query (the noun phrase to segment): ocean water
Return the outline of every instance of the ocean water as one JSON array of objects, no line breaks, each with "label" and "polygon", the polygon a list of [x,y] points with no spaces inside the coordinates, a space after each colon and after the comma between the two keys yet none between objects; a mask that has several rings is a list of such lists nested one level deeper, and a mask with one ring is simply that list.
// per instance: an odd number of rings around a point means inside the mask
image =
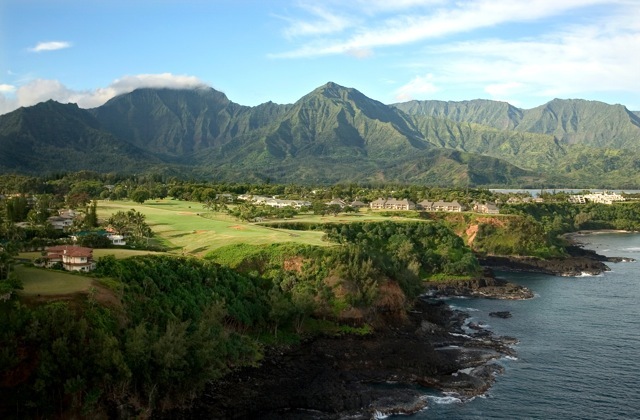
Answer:
[{"label": "ocean water", "polygon": [[[474,322],[481,322],[497,334],[513,336],[521,341],[516,345],[517,359],[501,359],[497,362],[505,367],[505,372],[497,377],[495,384],[486,395],[464,402],[454,396],[436,395],[429,397],[430,407],[409,418],[418,419],[640,419],[640,234],[589,234],[581,239],[585,246],[607,256],[633,257],[639,262],[607,263],[612,271],[597,276],[563,277],[527,274],[499,273],[503,277],[532,289],[537,297],[526,301],[502,301],[479,299],[453,299],[448,301],[452,306],[468,311]],[[491,311],[510,311],[513,317],[506,319],[488,317]]]}]

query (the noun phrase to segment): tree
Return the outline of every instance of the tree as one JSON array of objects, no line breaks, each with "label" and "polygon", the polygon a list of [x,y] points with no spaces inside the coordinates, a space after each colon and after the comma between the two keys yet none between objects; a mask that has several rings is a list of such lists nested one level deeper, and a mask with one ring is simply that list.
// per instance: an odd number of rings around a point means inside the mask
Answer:
[{"label": "tree", "polygon": [[143,203],[150,198],[150,192],[145,188],[139,187],[130,194],[129,198],[135,202],[142,204]]},{"label": "tree", "polygon": [[96,227],[98,226],[97,207],[97,203],[94,199],[90,205],[87,209],[86,215],[84,219],[84,223],[86,227],[91,228]]},{"label": "tree", "polygon": [[89,233],[78,238],[77,244],[84,247],[97,248],[107,248],[111,247],[112,243],[110,239],[103,235],[96,233]]},{"label": "tree", "polygon": [[3,246],[0,246],[0,280],[4,280],[8,279],[14,264],[14,258],[17,254],[17,249],[10,241]]},{"label": "tree", "polygon": [[269,317],[274,326],[274,335],[277,340],[279,326],[287,323],[293,315],[294,310],[292,307],[291,301],[286,298],[285,294],[281,291],[280,286],[274,285],[268,293],[270,308],[269,313]]},{"label": "tree", "polygon": [[336,204],[331,204],[326,207],[326,210],[327,212],[336,216],[340,213],[342,209],[341,209],[340,205]]},{"label": "tree", "polygon": [[325,215],[328,211],[327,205],[323,203],[318,201],[319,202],[315,202],[312,204],[312,208],[313,214],[318,215]]},{"label": "tree", "polygon": [[111,216],[108,220],[108,224],[118,235],[131,236],[137,239],[147,238],[152,235],[151,229],[146,222],[146,216],[132,209],[126,212],[120,211]]},{"label": "tree", "polygon": [[126,213],[122,211],[119,211],[113,215],[109,218],[107,222],[109,226],[116,234],[120,235],[124,235],[128,234],[128,227],[129,225]]}]

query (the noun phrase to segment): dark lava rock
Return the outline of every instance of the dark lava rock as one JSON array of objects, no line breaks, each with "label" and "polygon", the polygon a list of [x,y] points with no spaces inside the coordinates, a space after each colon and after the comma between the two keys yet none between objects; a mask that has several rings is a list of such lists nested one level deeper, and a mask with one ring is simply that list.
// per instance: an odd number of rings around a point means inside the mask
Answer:
[{"label": "dark lava rock", "polygon": [[601,261],[585,256],[577,256],[573,257],[544,259],[533,257],[511,256],[487,256],[479,259],[480,263],[484,266],[507,271],[537,272],[551,275],[566,276],[578,276],[584,274],[596,275],[609,270],[608,266]]},{"label": "dark lava rock", "polygon": [[476,396],[486,392],[493,382],[499,366],[484,367],[489,361],[514,352],[499,338],[483,332],[482,337],[465,334],[462,327],[465,317],[442,302],[418,300],[403,325],[394,324],[365,336],[318,337],[286,350],[272,350],[259,367],[241,369],[211,384],[203,397],[195,401],[189,410],[166,412],[167,418],[216,418],[287,419],[291,418],[332,419],[346,418],[369,419],[376,414],[404,414],[413,413],[426,407],[427,399],[415,386],[420,385],[457,393],[462,397]]},{"label": "dark lava rock", "polygon": [[429,295],[436,297],[459,296],[488,298],[495,299],[507,299],[516,300],[529,299],[534,297],[533,292],[527,288],[507,281],[502,279],[495,278],[490,270],[487,270],[484,277],[468,280],[455,280],[440,282],[431,282],[425,283]]},{"label": "dark lava rock", "polygon": [[569,256],[562,258],[555,258],[543,259],[535,257],[509,256],[488,256],[479,258],[480,263],[486,267],[508,271],[521,271],[536,272],[561,276],[579,276],[583,274],[597,275],[610,270],[604,262],[633,262],[634,258],[618,257],[609,257],[601,255],[592,250],[585,249],[581,246],[577,245],[570,245],[565,248]]}]

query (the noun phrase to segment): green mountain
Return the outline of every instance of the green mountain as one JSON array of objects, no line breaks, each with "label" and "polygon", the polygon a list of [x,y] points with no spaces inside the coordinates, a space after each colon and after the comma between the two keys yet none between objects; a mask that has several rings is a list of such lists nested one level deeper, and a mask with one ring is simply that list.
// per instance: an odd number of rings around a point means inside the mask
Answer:
[{"label": "green mountain", "polygon": [[564,144],[581,144],[586,146],[640,149],[640,120],[637,114],[628,110],[623,105],[611,105],[600,102],[573,99],[569,100],[555,99],[543,105],[529,110],[520,109],[503,102],[481,100],[454,102],[432,101],[412,101],[393,105],[418,120],[424,117],[432,117],[465,123],[473,123],[504,130],[551,135]]},{"label": "green mountain", "polygon": [[439,101],[435,100],[421,101],[411,101],[403,103],[394,104],[393,106],[412,116],[419,116],[432,117],[449,120],[456,122],[472,123],[484,125],[501,130],[511,130],[515,129],[521,120],[524,111],[505,102],[477,99],[479,100],[463,101],[458,102],[452,101]]},{"label": "green mountain", "polygon": [[620,105],[610,105],[595,101],[555,99],[544,105],[528,110],[520,109],[503,102],[481,100],[456,102],[430,101],[414,101],[393,105],[413,117],[416,124],[429,140],[441,146],[500,158],[520,167],[544,172],[546,181],[553,185],[584,187],[597,186],[609,187],[614,186],[627,187],[640,185],[640,121],[637,114]]},{"label": "green mountain", "polygon": [[269,124],[283,113],[288,107],[269,103],[253,108],[239,105],[232,102],[222,93],[212,89],[177,90],[171,89],[140,89],[130,93],[113,98],[102,106],[91,110],[103,127],[119,137],[139,147],[167,157],[179,158],[192,153],[223,145],[240,136]]},{"label": "green mountain", "polygon": [[1,172],[43,173],[66,170],[73,171],[88,169],[102,172],[119,171],[125,172],[142,171],[159,161],[150,153],[140,149],[129,143],[102,129],[99,122],[86,110],[80,109],[76,104],[61,104],[51,100],[28,108],[22,108],[0,117],[0,168]]},{"label": "green mountain", "polygon": [[621,105],[610,105],[595,101],[555,99],[546,104],[526,111],[516,129],[520,131],[553,135],[566,144],[577,144],[599,148],[606,147],[620,149],[640,150],[640,118]]},{"label": "green mountain", "polygon": [[555,100],[531,110],[523,110],[503,102],[480,100],[459,102],[417,101],[386,106],[354,89],[327,82],[293,104],[281,105],[270,102],[253,107],[242,106],[231,101],[222,93],[210,88],[184,90],[164,89],[141,89],[113,98],[102,106],[89,110],[50,101],[0,116],[0,171],[33,173],[86,169],[129,172],[162,171],[180,175],[232,180],[319,183],[348,182],[418,182],[433,185],[544,185],[586,187],[603,185],[607,187],[640,185],[640,117],[622,106],[582,100]]}]

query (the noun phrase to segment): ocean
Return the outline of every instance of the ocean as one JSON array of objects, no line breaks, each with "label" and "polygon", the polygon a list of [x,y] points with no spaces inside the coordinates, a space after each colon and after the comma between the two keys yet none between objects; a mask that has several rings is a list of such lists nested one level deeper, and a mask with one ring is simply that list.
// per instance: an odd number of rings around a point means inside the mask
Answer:
[{"label": "ocean", "polygon": [[[534,274],[498,273],[500,277],[528,287],[535,292],[536,298],[525,301],[507,301],[480,299],[452,299],[447,302],[454,307],[468,312],[474,322],[481,323],[498,335],[506,335],[518,338],[520,343],[515,346],[517,358],[506,358],[496,361],[506,369],[487,394],[469,401],[462,401],[454,395],[433,394],[429,397],[429,408],[409,417],[418,419],[640,419],[640,234],[599,233],[581,237],[586,247],[604,255],[636,258],[639,262],[607,263],[611,271],[598,276],[562,277]],[[506,319],[489,317],[489,311],[510,311],[513,317]]]}]

